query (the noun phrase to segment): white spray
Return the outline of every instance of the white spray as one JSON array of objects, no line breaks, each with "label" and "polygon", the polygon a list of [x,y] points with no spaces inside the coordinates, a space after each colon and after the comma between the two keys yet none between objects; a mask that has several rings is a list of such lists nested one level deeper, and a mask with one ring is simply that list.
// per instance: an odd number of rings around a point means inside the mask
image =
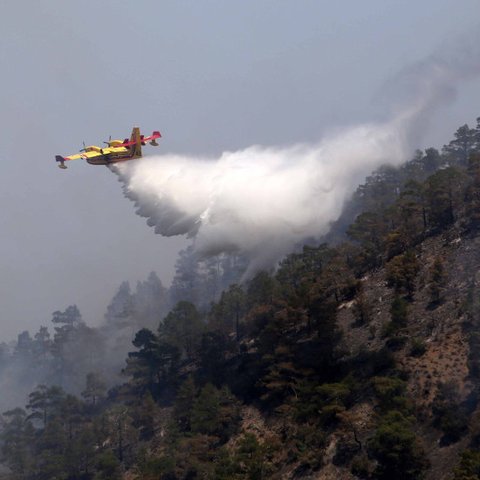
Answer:
[{"label": "white spray", "polygon": [[426,120],[434,108],[451,98],[455,86],[460,80],[478,73],[479,57],[471,52],[459,56],[457,47],[448,61],[445,54],[431,57],[402,72],[395,83],[397,98],[400,89],[403,98],[392,107],[390,119],[382,123],[366,124],[336,132],[315,145],[296,145],[284,148],[254,146],[235,152],[225,152],[218,158],[208,158],[170,154],[151,157],[121,165],[114,169],[123,183],[125,194],[136,203],[138,214],[148,218],[147,224],[155,228],[155,232],[165,236],[186,235],[195,239],[195,248],[200,254],[211,255],[223,252],[238,251],[247,255],[257,267],[270,266],[305,238],[318,237],[328,232],[329,225],[339,217],[346,200],[371,171],[383,164],[398,165],[406,160],[425,129]]}]

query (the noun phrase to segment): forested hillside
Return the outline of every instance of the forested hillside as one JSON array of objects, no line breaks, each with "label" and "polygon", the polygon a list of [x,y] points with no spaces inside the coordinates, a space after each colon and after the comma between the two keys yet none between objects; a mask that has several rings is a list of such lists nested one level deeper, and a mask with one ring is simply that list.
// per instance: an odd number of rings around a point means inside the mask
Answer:
[{"label": "forested hillside", "polygon": [[301,479],[440,479],[469,480],[480,478],[480,258],[480,118],[475,129],[462,125],[441,152],[429,147],[399,169],[380,168],[359,187],[325,243],[312,243],[284,258],[274,272],[259,272],[251,279],[240,282],[248,261],[231,255],[199,260],[189,249],[181,254],[172,288],[164,288],[155,273],[133,290],[125,282],[110,303],[102,328],[87,327],[75,305],[52,314],[53,334],[45,325],[36,334],[21,333],[16,344],[2,346],[0,374],[5,389],[31,385],[27,395],[2,414],[1,449],[5,471],[0,478],[33,480],[68,479]]}]

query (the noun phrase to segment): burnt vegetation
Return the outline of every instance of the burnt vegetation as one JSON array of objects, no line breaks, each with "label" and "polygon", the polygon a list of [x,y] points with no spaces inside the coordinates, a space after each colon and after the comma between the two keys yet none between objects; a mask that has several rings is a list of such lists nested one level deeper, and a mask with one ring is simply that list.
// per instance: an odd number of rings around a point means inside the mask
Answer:
[{"label": "burnt vegetation", "polygon": [[1,345],[0,375],[6,387],[26,386],[23,408],[12,403],[2,416],[0,444],[6,479],[204,479],[326,478],[401,479],[443,478],[468,479],[480,478],[480,411],[477,406],[480,383],[480,297],[478,271],[480,264],[480,120],[475,129],[462,125],[441,152],[431,148],[419,152],[401,168],[381,167],[359,187],[324,243],[306,247],[283,258],[275,272],[260,272],[244,285],[238,282],[248,263],[242,257],[223,255],[207,260],[197,258],[190,248],[181,253],[172,287],[167,290],[154,273],[132,291],[127,283],[122,284],[107,310],[102,328],[87,327],[75,305],[52,314],[53,331],[43,325],[35,335],[23,331],[14,345]]}]

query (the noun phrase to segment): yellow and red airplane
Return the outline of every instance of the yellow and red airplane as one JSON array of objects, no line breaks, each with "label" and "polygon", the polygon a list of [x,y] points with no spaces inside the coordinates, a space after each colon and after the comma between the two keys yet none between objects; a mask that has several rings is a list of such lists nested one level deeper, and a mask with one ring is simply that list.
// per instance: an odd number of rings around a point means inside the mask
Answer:
[{"label": "yellow and red airplane", "polygon": [[57,154],[56,158],[59,168],[66,169],[65,161],[84,159],[90,164],[95,165],[108,165],[142,157],[142,145],[145,145],[147,141],[153,146],[158,146],[156,139],[161,137],[160,131],[154,131],[151,136],[144,137],[144,135],[141,135],[139,127],[134,127],[131,134],[130,141],[127,137],[125,140],[110,140],[106,142],[107,146],[103,148],[96,146],[88,146],[81,150],[80,153],[64,157]]}]

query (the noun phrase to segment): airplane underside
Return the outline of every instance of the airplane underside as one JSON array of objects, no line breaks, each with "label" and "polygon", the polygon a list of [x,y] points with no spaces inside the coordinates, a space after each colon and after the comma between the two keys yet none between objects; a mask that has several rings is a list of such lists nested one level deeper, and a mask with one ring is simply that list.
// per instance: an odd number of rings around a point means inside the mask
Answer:
[{"label": "airplane underside", "polygon": [[86,162],[92,165],[108,165],[121,162],[130,160],[138,158],[141,158],[138,156],[114,157],[107,155],[96,157],[88,159],[87,157]]}]

